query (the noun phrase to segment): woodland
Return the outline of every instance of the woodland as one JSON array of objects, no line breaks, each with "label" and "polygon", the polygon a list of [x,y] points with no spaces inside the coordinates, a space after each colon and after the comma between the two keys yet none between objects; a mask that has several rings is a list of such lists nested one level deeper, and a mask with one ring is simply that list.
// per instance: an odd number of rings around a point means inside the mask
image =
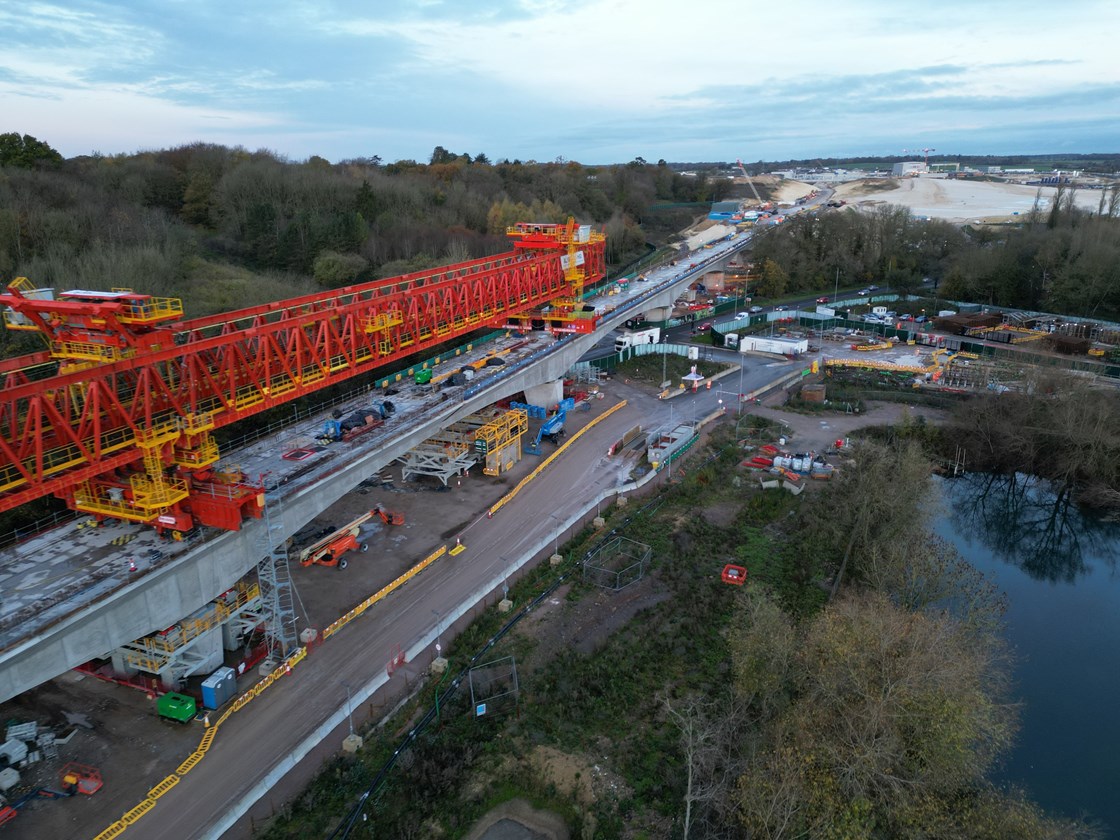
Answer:
[{"label": "woodland", "polygon": [[40,286],[95,289],[123,286],[158,295],[183,297],[189,317],[314,291],[358,283],[509,250],[506,227],[518,221],[565,222],[570,216],[607,232],[609,265],[619,267],[646,252],[648,233],[684,227],[698,211],[678,208],[648,215],[656,202],[686,205],[713,200],[713,184],[706,176],[684,177],[664,164],[650,166],[641,161],[618,166],[588,167],[572,162],[543,163],[507,161],[491,164],[485,156],[455,155],[437,146],[427,164],[404,160],[384,165],[376,157],[331,164],[318,156],[296,164],[268,151],[253,152],[204,144],[119,156],[87,156],[64,161],[33,137],[19,143],[0,143],[0,281],[24,275]]}]

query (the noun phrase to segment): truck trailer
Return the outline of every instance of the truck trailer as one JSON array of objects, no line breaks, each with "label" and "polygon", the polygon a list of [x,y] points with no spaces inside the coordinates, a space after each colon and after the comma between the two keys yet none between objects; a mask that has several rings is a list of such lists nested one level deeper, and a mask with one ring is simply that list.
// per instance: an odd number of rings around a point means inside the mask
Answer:
[{"label": "truck trailer", "polygon": [[615,351],[619,352],[630,347],[642,344],[654,344],[659,342],[661,337],[661,330],[658,326],[649,328],[636,330],[624,330],[615,338]]}]

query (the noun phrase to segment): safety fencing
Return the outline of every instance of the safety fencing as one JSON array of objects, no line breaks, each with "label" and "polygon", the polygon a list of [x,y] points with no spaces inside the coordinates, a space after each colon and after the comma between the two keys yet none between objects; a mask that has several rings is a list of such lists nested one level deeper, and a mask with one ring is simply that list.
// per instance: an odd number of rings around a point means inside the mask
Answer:
[{"label": "safety fencing", "polygon": [[825,361],[825,368],[838,368],[847,367],[865,369],[882,370],[898,372],[921,373],[929,372],[938,369],[937,365],[926,366],[914,365],[908,365],[872,359],[830,359]]},{"label": "safety fencing", "polygon": [[[122,834],[152,809],[160,798],[174,788],[185,775],[202,761],[213,742],[221,726],[235,713],[241,710],[279,680],[291,674],[294,667],[308,656],[308,647],[299,647],[266,676],[237,698],[218,718],[215,723],[207,725],[196,749],[169,775],[150,790],[142,801],[97,835],[93,840],[112,840]],[[324,640],[337,633],[340,629],[420,573],[448,551],[445,544],[327,627],[322,634]]]},{"label": "safety fencing", "polygon": [[526,486],[536,478],[572,444],[586,432],[615,412],[627,405],[627,400],[622,400],[598,417],[592,420],[571,436],[567,441],[548,456],[531,472],[520,481],[513,489],[498,500],[487,512],[490,517],[508,503]]}]

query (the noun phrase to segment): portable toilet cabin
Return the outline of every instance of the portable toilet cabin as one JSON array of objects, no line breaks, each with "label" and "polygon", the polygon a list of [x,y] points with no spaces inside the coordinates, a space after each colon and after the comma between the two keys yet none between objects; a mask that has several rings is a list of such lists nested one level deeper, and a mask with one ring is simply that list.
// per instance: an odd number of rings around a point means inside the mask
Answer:
[{"label": "portable toilet cabin", "polygon": [[220,667],[201,683],[202,704],[204,708],[214,710],[220,708],[236,694],[236,672],[230,667]]}]

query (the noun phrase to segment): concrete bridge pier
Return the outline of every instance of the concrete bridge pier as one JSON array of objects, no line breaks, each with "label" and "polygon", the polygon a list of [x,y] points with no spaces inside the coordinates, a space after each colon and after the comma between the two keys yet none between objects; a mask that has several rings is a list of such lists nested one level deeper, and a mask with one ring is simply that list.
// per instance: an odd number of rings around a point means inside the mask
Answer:
[{"label": "concrete bridge pier", "polygon": [[547,409],[559,404],[563,397],[563,379],[558,379],[524,389],[525,402],[531,405],[543,406]]},{"label": "concrete bridge pier", "polygon": [[110,656],[112,668],[115,673],[121,676],[131,677],[138,673],[138,669],[130,665],[125,658],[124,651],[117,649]]}]

